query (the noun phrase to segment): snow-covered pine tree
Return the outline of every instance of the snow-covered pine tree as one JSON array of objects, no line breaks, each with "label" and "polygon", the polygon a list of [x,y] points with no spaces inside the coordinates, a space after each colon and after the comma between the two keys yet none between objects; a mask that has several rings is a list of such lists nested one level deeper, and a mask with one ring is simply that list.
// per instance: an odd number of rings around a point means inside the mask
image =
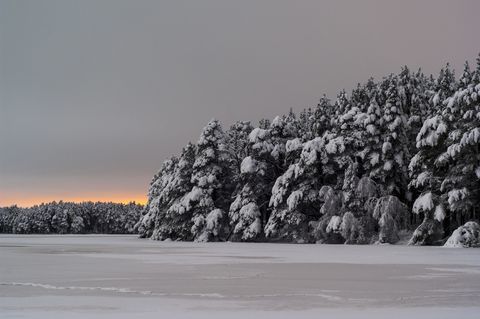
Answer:
[{"label": "snow-covered pine tree", "polygon": [[356,89],[352,90],[351,99],[351,105],[358,108],[362,112],[366,112],[372,98],[376,94],[377,86],[373,78],[370,78],[366,84],[362,84],[358,83]]},{"label": "snow-covered pine tree", "polygon": [[408,244],[411,245],[431,245],[438,244],[442,238],[444,233],[442,222],[445,218],[445,210],[443,205],[439,196],[435,195],[431,191],[427,191],[418,197],[413,204],[412,212],[417,215],[423,213],[424,218],[421,224],[415,230]]},{"label": "snow-covered pine tree", "polygon": [[365,174],[358,182],[354,194],[353,200],[347,208],[354,214],[358,221],[358,238],[355,239],[357,243],[368,243],[379,228],[373,216],[374,209],[378,200],[381,195],[381,189],[377,183]]},{"label": "snow-covered pine tree", "polygon": [[345,240],[346,243],[355,243],[360,232],[358,221],[353,212],[354,212],[360,215],[361,213],[358,209],[358,201],[354,193],[359,181],[359,166],[358,162],[352,160],[345,170],[342,188],[343,198],[343,204],[346,211],[342,218],[342,223],[340,226],[342,236]]},{"label": "snow-covered pine tree", "polygon": [[441,182],[445,176],[448,169],[446,165],[444,150],[447,143],[447,138],[455,139],[455,132],[452,136],[452,123],[454,120],[452,112],[445,112],[445,102],[448,97],[453,94],[455,85],[454,75],[448,65],[441,70],[440,74],[433,88],[435,93],[429,101],[429,111],[432,115],[424,121],[422,127],[416,137],[416,143],[417,153],[411,158],[409,166],[410,181],[409,188],[418,194],[429,191],[436,196],[440,196],[440,190]]},{"label": "snow-covered pine tree", "polygon": [[473,73],[472,80],[473,82],[478,83],[480,82],[480,53],[479,53],[476,59],[476,69]]},{"label": "snow-covered pine tree", "polygon": [[[322,160],[326,162],[325,147],[325,138],[318,137],[304,143],[301,152],[298,162],[292,163],[284,174],[277,178],[271,192],[270,205],[273,209],[267,224],[265,226],[265,233],[268,238],[275,240],[286,241],[305,242],[311,240],[309,232],[309,222],[320,217],[320,200],[318,192],[321,186],[320,172]],[[289,145],[288,149],[297,150],[298,146]]]},{"label": "snow-covered pine tree", "polygon": [[[338,94],[338,95],[333,107],[334,116],[330,119],[333,120],[347,113],[352,107],[349,100],[348,95],[344,89]],[[333,125],[333,129],[334,128],[338,127],[335,125]]]},{"label": "snow-covered pine tree", "polygon": [[463,248],[476,247],[480,247],[480,225],[476,222],[470,221],[457,228],[448,239],[443,247],[455,247],[455,248],[459,247]]},{"label": "snow-covered pine tree", "polygon": [[196,149],[195,145],[188,143],[183,149],[179,158],[174,161],[173,171],[169,172],[166,182],[157,197],[157,200],[162,208],[158,210],[155,216],[155,224],[154,231],[152,235],[152,239],[162,240],[167,238],[173,240],[189,240],[192,238],[190,230],[192,226],[191,220],[192,216],[182,205],[186,196],[192,188],[191,179]]},{"label": "snow-covered pine tree", "polygon": [[344,183],[342,188],[344,203],[344,209],[346,212],[342,218],[341,231],[346,244],[362,244],[367,242],[368,237],[372,235],[375,229],[374,223],[371,212],[366,207],[365,202],[377,198],[379,192],[377,184],[367,176],[360,177],[360,170],[358,162],[352,161],[345,171],[344,178]]},{"label": "snow-covered pine tree", "polygon": [[385,94],[386,99],[380,124],[383,128],[382,132],[381,169],[378,176],[372,176],[384,185],[386,194],[404,198],[404,191],[407,185],[407,162],[409,157],[407,145],[408,141],[406,131],[406,126],[407,120],[402,107],[401,99],[398,93],[397,86],[397,79],[394,75],[386,79],[387,83]]},{"label": "snow-covered pine tree", "polygon": [[228,234],[228,216],[225,211],[228,207],[230,203],[230,190],[225,188],[224,182],[228,179],[228,160],[225,149],[224,141],[225,137],[220,124],[217,120],[211,120],[203,130],[197,143],[197,149],[191,179],[193,186],[189,193],[186,194],[181,204],[187,214],[191,214],[192,218],[191,221],[193,225],[191,228],[192,236],[195,241],[214,241],[225,240]]},{"label": "snow-covered pine tree", "polygon": [[140,220],[135,226],[141,238],[151,238],[156,226],[155,223],[163,218],[165,212],[168,207],[168,200],[163,191],[170,181],[176,165],[178,161],[177,157],[173,156],[170,159],[165,161],[158,172],[154,176],[151,181],[148,193],[148,200],[143,212]]},{"label": "snow-covered pine tree", "polygon": [[52,221],[51,221],[54,232],[61,234],[65,234],[69,232],[69,211],[68,209],[64,207],[63,203],[60,203],[60,204],[57,208],[55,213],[52,218]]},{"label": "snow-covered pine tree", "polygon": [[460,226],[468,219],[476,219],[480,216],[477,211],[480,207],[480,89],[480,84],[470,72],[467,62],[459,82],[459,89],[450,97],[445,100],[446,106],[444,113],[449,114],[453,118],[452,125],[454,129],[449,133],[448,146],[445,151],[439,158],[438,162],[447,165],[448,169],[441,185],[440,190],[447,199],[449,210],[454,213],[455,218],[455,222],[452,228]]},{"label": "snow-covered pine tree", "polygon": [[421,128],[423,123],[431,115],[429,108],[429,101],[433,94],[433,90],[430,90],[434,83],[429,81],[425,76],[420,69],[415,73],[411,73],[405,65],[399,76],[398,91],[401,100],[403,111],[407,118],[407,123],[406,127],[407,135],[407,141],[406,145],[409,154],[414,154],[418,151],[415,144],[416,137]]},{"label": "snow-covered pine tree", "polygon": [[237,193],[235,199],[231,205],[229,211],[230,224],[232,228],[231,233],[228,239],[234,241],[254,241],[263,238],[263,222],[266,212],[269,186],[267,175],[267,165],[263,162],[254,159],[253,156],[248,156],[243,159],[241,166],[241,173],[239,182],[242,187]]},{"label": "snow-covered pine tree", "polygon": [[[358,153],[365,148],[365,132],[363,129],[363,124],[366,119],[366,114],[357,106],[352,106],[343,114],[342,114],[336,119],[337,123],[336,127],[332,130],[337,136],[327,141],[326,142],[325,147],[330,158],[330,162],[335,164],[335,171],[337,176],[336,183],[334,187],[339,190],[342,189],[344,182],[344,178],[343,173],[348,166],[358,156],[362,156]],[[345,93],[341,92],[336,103],[339,107],[348,105],[350,107],[350,104]]]},{"label": "snow-covered pine tree", "polygon": [[316,221],[312,221],[310,224],[313,229],[312,231],[313,235],[317,242],[323,243],[336,244],[344,243],[345,239],[342,235],[342,215],[345,213],[343,191],[337,191],[331,186],[325,185],[320,188],[318,195],[321,203],[320,214],[320,219]]},{"label": "snow-covered pine tree", "polygon": [[228,239],[234,241],[255,241],[263,238],[263,226],[269,214],[267,202],[268,203],[269,194],[275,173],[275,169],[274,165],[276,161],[273,157],[274,144],[271,137],[270,126],[269,122],[265,121],[262,126],[251,130],[247,138],[247,144],[243,152],[244,156],[240,164],[240,172],[237,184],[237,189],[235,193],[235,199],[230,206],[229,213],[231,231]]},{"label": "snow-covered pine tree", "polygon": [[249,139],[248,137],[253,129],[253,127],[249,121],[237,121],[226,131],[225,136],[225,149],[226,153],[229,163],[229,168],[231,172],[231,184],[234,189],[240,182],[240,171],[242,162],[244,158],[250,155],[251,151]]},{"label": "snow-covered pine tree", "polygon": [[365,174],[374,178],[380,175],[380,172],[382,168],[381,160],[382,146],[382,132],[381,119],[382,113],[380,107],[377,102],[377,94],[374,94],[371,99],[369,107],[367,109],[365,118],[363,121],[363,136],[365,143],[365,147],[359,150],[357,154],[362,160],[362,164]]},{"label": "snow-covered pine tree", "polygon": [[242,162],[241,175],[242,184],[230,209],[229,215],[232,226],[232,240],[257,240],[265,235],[263,229],[271,214],[271,209],[267,206],[273,184],[278,176],[283,173],[289,163],[296,160],[302,142],[296,136],[299,131],[300,126],[294,114],[291,110],[287,116],[277,117],[273,120],[268,128],[257,127],[250,133],[249,137],[251,152],[251,156],[247,156]]},{"label": "snow-covered pine tree", "polygon": [[464,68],[462,74],[459,79],[458,84],[458,88],[456,89],[464,89],[468,87],[474,80],[474,73],[473,75],[470,69],[470,66],[468,61],[467,60],[464,64]]},{"label": "snow-covered pine tree", "polygon": [[377,220],[379,225],[379,235],[378,239],[380,243],[396,243],[399,239],[399,229],[405,229],[408,225],[408,207],[395,196],[387,195],[378,199],[373,212],[373,218]]},{"label": "snow-covered pine tree", "polygon": [[295,114],[290,110],[288,114],[283,116],[278,116],[273,119],[270,126],[269,131],[273,148],[271,152],[271,156],[275,162],[275,167],[277,167],[277,172],[276,177],[283,173],[287,169],[290,164],[296,160],[295,152],[287,152],[286,147],[288,141],[299,137],[300,126]]},{"label": "snow-covered pine tree", "polygon": [[441,69],[439,76],[435,81],[434,88],[435,93],[432,97],[430,101],[433,107],[434,112],[437,114],[442,113],[443,109],[443,102],[456,91],[456,84],[454,72],[450,68],[449,62],[445,67]]},{"label": "snow-covered pine tree", "polygon": [[[327,224],[318,221],[324,214],[326,219],[332,217],[321,210],[322,203],[339,202],[333,199],[333,192],[337,199],[341,197],[330,187],[333,191],[323,195],[320,191],[324,185],[335,185],[339,183],[338,175],[348,159],[345,154],[345,144],[343,136],[338,136],[332,133],[325,133],[322,137],[318,137],[303,144],[302,150],[298,161],[290,165],[286,172],[277,179],[272,189],[272,196],[270,200],[270,206],[274,209],[265,228],[267,238],[277,240],[303,242],[316,239],[320,240],[324,237]],[[327,208],[331,204],[322,204]]]},{"label": "snow-covered pine tree", "polygon": [[320,100],[313,112],[312,117],[313,115],[312,124],[312,138],[321,137],[326,131],[330,131],[334,124],[334,118],[335,110],[331,103],[330,98],[329,100],[325,94],[320,99]]},{"label": "snow-covered pine tree", "polygon": [[[416,146],[418,151],[412,158],[409,165],[410,180],[409,187],[415,194],[422,194],[416,200],[429,192],[433,198],[439,198],[441,181],[446,173],[446,169],[445,165],[440,165],[437,160],[442,153],[445,141],[447,137],[447,126],[442,115],[436,115],[426,120],[425,120],[421,129],[417,136],[417,141]],[[423,213],[423,222],[417,229],[414,235],[410,241],[410,244],[433,242],[437,240],[438,234],[444,233],[442,227],[436,222],[432,218],[430,211],[418,210],[416,214]]]}]

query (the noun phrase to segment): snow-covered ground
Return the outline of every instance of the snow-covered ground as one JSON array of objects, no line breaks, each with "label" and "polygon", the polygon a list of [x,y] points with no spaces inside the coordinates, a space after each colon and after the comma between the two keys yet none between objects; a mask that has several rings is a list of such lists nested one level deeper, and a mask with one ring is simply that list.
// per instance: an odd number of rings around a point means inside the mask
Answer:
[{"label": "snow-covered ground", "polygon": [[157,242],[138,239],[134,236],[36,236],[0,235],[0,318],[243,318],[247,316],[267,318],[372,318],[447,318],[467,316],[473,317],[480,312],[480,249],[451,249],[438,247],[312,245],[233,243],[199,243]]}]

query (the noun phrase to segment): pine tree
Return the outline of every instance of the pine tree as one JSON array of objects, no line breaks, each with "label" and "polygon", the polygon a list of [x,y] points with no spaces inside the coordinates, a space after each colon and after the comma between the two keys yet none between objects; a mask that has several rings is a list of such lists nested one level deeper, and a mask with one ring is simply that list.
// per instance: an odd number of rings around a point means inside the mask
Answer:
[{"label": "pine tree", "polygon": [[330,131],[332,128],[334,123],[333,121],[335,108],[332,105],[330,100],[324,95],[323,95],[314,111],[312,115],[313,119],[312,120],[312,138],[321,137],[326,131]]},{"label": "pine tree", "polygon": [[406,117],[403,111],[401,100],[398,94],[396,77],[392,76],[387,79],[388,85],[385,93],[386,99],[380,124],[383,126],[381,158],[382,167],[377,178],[384,186],[388,195],[394,195],[403,198],[403,192],[407,185],[407,160],[409,157],[408,150],[406,147],[408,141],[406,131]]},{"label": "pine tree", "polygon": [[380,123],[382,114],[380,107],[377,102],[377,95],[374,94],[367,109],[365,118],[363,121],[364,130],[363,138],[365,142],[365,147],[358,152],[357,154],[362,160],[363,169],[365,173],[374,178],[380,175],[382,167],[381,161],[382,141],[382,127]]},{"label": "pine tree", "polygon": [[217,120],[211,120],[203,130],[198,142],[191,180],[193,186],[190,192],[185,196],[182,204],[186,213],[191,214],[192,218],[191,221],[193,225],[191,229],[192,234],[195,241],[212,241],[225,240],[228,234],[228,217],[225,211],[228,207],[230,203],[230,198],[229,190],[224,187],[223,181],[226,181],[228,177],[228,161],[225,150],[224,141],[225,137],[220,124]]},{"label": "pine tree", "polygon": [[263,238],[263,223],[266,205],[266,198],[268,198],[268,192],[269,188],[265,182],[267,166],[263,163],[254,159],[252,156],[246,156],[242,162],[241,167],[241,171],[240,184],[242,187],[236,195],[235,199],[230,207],[229,214],[230,222],[232,229],[232,233],[228,240],[236,241],[240,240],[247,241],[254,241]]},{"label": "pine tree", "polygon": [[233,189],[239,183],[240,173],[241,164],[244,158],[251,154],[251,150],[248,137],[253,129],[253,127],[250,122],[246,121],[238,121],[231,126],[229,130],[225,134],[225,150],[229,163],[229,168],[231,172],[232,177],[231,182]]},{"label": "pine tree", "polygon": [[230,217],[232,228],[232,240],[257,240],[264,236],[263,228],[271,216],[271,210],[268,205],[271,190],[276,178],[283,172],[290,162],[296,160],[301,141],[295,137],[298,133],[300,126],[294,114],[291,110],[287,116],[277,117],[273,120],[268,128],[256,128],[250,133],[249,137],[251,156],[245,157],[242,163],[241,176],[241,187],[238,191],[235,200],[230,207]]},{"label": "pine tree", "polygon": [[409,242],[409,245],[430,245],[437,244],[442,239],[444,232],[442,222],[445,217],[445,210],[439,196],[429,191],[427,191],[417,198],[414,203],[412,210],[414,214],[418,214],[423,213],[424,217],[423,221],[415,230]]},{"label": "pine tree", "polygon": [[265,226],[265,233],[268,238],[277,240],[303,242],[310,241],[308,231],[309,221],[318,217],[319,205],[318,191],[321,185],[321,180],[314,177],[319,173],[319,166],[318,165],[321,161],[321,151],[325,152],[324,146],[326,142],[321,138],[316,138],[307,142],[303,145],[300,157],[297,163],[292,163],[284,174],[278,177],[273,186],[269,203],[272,208],[272,212],[267,224]]},{"label": "pine tree", "polygon": [[175,169],[178,159],[174,156],[163,163],[161,168],[154,176],[150,184],[148,195],[148,200],[144,210],[143,215],[135,227],[138,231],[140,238],[150,238],[155,230],[156,225],[162,220],[165,212],[168,207],[168,197],[165,193],[164,190],[167,186]]},{"label": "pine tree", "polygon": [[480,143],[480,82],[473,82],[474,78],[469,71],[468,63],[466,63],[464,72],[460,81],[460,87],[451,97],[446,100],[446,110],[454,119],[452,125],[454,129],[449,135],[448,146],[440,158],[442,163],[448,166],[448,170],[442,182],[440,189],[443,194],[447,198],[449,210],[455,214],[456,220],[456,226],[460,226],[468,218],[478,218],[478,210],[480,207],[480,151],[479,147]]},{"label": "pine tree", "polygon": [[187,195],[192,188],[191,180],[196,148],[193,144],[189,143],[183,148],[181,155],[174,163],[173,169],[169,175],[167,181],[159,194],[158,199],[163,207],[156,216],[154,229],[152,239],[176,239],[187,240],[192,239],[190,229],[192,227],[191,220],[192,216],[186,210],[182,205]]}]

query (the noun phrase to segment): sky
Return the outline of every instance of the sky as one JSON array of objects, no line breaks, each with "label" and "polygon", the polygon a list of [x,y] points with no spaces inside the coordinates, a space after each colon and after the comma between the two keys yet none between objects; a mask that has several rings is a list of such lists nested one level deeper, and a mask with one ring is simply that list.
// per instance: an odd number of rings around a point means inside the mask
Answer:
[{"label": "sky", "polygon": [[342,88],[348,90],[372,76],[378,79],[398,70],[404,65],[436,74],[447,61],[460,72],[465,59],[473,63],[480,50],[480,1],[411,1],[358,1],[204,0],[200,1],[44,0],[0,0],[0,206],[15,204],[23,206],[54,200],[145,201],[150,180],[165,159],[179,152],[188,141],[196,142],[204,125],[212,118],[218,118],[226,128],[237,120],[250,120],[255,123],[261,118],[271,118],[292,108],[296,111],[313,106],[324,93],[333,99]]}]

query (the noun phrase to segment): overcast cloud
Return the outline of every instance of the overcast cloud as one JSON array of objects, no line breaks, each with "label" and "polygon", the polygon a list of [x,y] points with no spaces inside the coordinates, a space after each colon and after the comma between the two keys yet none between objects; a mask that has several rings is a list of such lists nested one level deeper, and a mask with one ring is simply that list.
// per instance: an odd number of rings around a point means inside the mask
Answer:
[{"label": "overcast cloud", "polygon": [[465,59],[474,60],[480,50],[480,1],[224,1],[124,1],[112,0],[90,1],[0,1],[0,206],[15,203],[25,205],[43,200],[62,199],[137,199],[146,193],[150,179],[166,158],[179,151],[187,141],[196,141],[203,126],[213,117],[218,118],[226,127],[236,120],[256,120],[287,112],[291,106],[297,111],[315,104],[323,92],[333,99],[340,88],[351,89],[371,76],[378,77],[399,71],[404,63],[415,69],[421,66],[426,73],[437,72],[448,60],[459,72]]}]

